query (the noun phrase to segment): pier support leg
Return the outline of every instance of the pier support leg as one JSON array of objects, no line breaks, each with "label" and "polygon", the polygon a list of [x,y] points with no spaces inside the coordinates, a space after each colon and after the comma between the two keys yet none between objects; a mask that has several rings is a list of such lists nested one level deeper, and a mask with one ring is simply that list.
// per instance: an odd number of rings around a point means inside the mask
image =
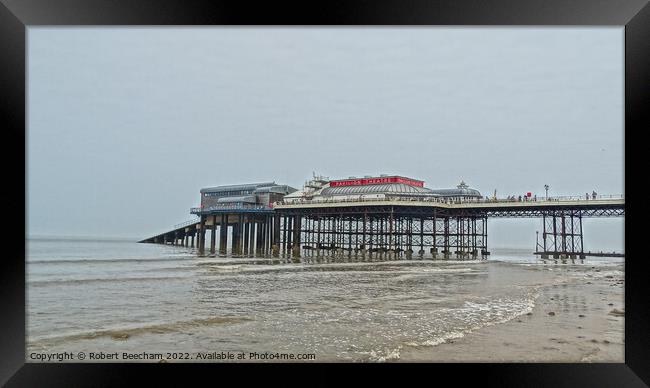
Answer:
[{"label": "pier support leg", "polygon": [[585,258],[583,240],[584,242],[582,223],[582,214],[580,213],[578,214],[579,228],[579,234],[580,232],[579,241],[579,257],[581,260]]},{"label": "pier support leg", "polygon": [[250,238],[249,243],[249,254],[251,255],[255,255],[256,230],[255,226],[256,226],[255,220],[251,219],[250,221],[249,219]]},{"label": "pier support leg", "polygon": [[431,235],[432,239],[431,244],[429,250],[432,255],[432,259],[436,259],[437,257],[438,250],[437,237],[437,220],[435,214],[432,220],[432,231]]},{"label": "pier support leg", "polygon": [[265,248],[264,250],[266,255],[267,255],[271,252],[273,243],[272,241],[273,235],[273,223],[270,215],[266,215],[265,218],[266,231],[265,242]]},{"label": "pier support leg", "polygon": [[293,245],[293,217],[287,217],[288,224],[287,227],[287,239],[288,237],[287,244],[287,252],[292,249]]},{"label": "pier support leg", "polygon": [[233,224],[232,231],[232,251],[231,251],[233,255],[237,255],[241,254],[240,250],[241,242],[241,226],[243,222],[241,219],[241,215],[239,215],[237,222],[238,223]]},{"label": "pier support leg", "polygon": [[481,260],[482,259],[486,258],[487,246],[487,241],[486,237],[487,231],[486,217],[481,217],[478,221],[477,225],[478,227],[478,234],[479,242],[477,247],[479,251]]},{"label": "pier support leg", "polygon": [[393,231],[394,225],[394,219],[393,215],[394,211],[392,207],[391,206],[391,211],[389,215],[388,236],[388,247],[387,245],[388,250],[394,250],[394,234],[393,236],[394,229]]},{"label": "pier support leg", "polygon": [[281,243],[282,253],[286,255],[287,249],[287,243],[288,225],[287,216],[283,216],[282,219],[282,239]]},{"label": "pier support leg", "polygon": [[261,222],[258,219],[255,222],[255,227],[256,231],[255,236],[255,252],[258,257],[261,253],[262,232]]},{"label": "pier support leg", "polygon": [[357,248],[357,252],[363,255],[367,252],[367,223],[366,214],[364,213],[363,215],[358,217],[356,223],[357,221],[357,242],[356,246]]},{"label": "pier support leg", "polygon": [[444,245],[443,256],[446,260],[450,258],[450,237],[449,233],[450,233],[449,221],[450,217],[445,216],[443,219],[443,231]]},{"label": "pier support leg", "polygon": [[420,249],[418,253],[419,256],[422,257],[424,256],[424,218],[420,218]]},{"label": "pier support leg", "polygon": [[277,214],[273,216],[273,243],[272,252],[275,257],[279,256],[280,248],[280,216]]},{"label": "pier support leg", "polygon": [[199,244],[199,249],[198,254],[202,257],[205,253],[205,227],[206,217],[205,215],[201,215],[200,224],[199,237],[198,246]]},{"label": "pier support leg", "polygon": [[300,257],[300,252],[301,244],[300,240],[301,234],[301,218],[299,215],[294,217],[293,234],[293,240],[292,253],[293,257]]},{"label": "pier support leg", "polygon": [[266,253],[266,249],[268,237],[268,230],[267,217],[263,215],[260,221],[260,231],[261,229],[260,236],[261,237],[260,244],[260,254],[264,257]]},{"label": "pier support leg", "polygon": [[224,214],[221,215],[221,221],[219,226],[220,230],[219,253],[223,255],[227,255],[227,244],[228,222],[228,215],[224,213]]},{"label": "pier support leg", "polygon": [[248,217],[246,217],[243,222],[244,222],[243,226],[244,230],[243,245],[243,254],[248,256],[249,248],[250,229],[250,225],[248,221]]},{"label": "pier support leg", "polygon": [[216,215],[213,215],[212,218],[211,235],[211,239],[210,254],[214,255],[215,253],[216,239],[217,239],[216,232],[216,223],[217,218]]}]

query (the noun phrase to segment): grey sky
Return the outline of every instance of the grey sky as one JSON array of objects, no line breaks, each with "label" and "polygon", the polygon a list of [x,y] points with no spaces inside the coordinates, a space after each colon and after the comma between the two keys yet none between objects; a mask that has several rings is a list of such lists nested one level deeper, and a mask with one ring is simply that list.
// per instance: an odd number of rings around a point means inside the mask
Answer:
[{"label": "grey sky", "polygon": [[[530,190],[542,196],[544,183],[551,185],[550,195],[623,193],[623,38],[623,27],[607,28],[33,28],[28,29],[28,234],[147,238],[189,218],[189,208],[198,204],[201,186],[273,180],[299,188],[313,171],[333,178],[391,173],[423,179],[430,188],[454,187],[462,179],[485,194],[518,195]],[[490,245],[533,245],[539,220],[501,220],[490,222]],[[593,220],[585,225],[587,249],[622,249],[623,220]]]}]

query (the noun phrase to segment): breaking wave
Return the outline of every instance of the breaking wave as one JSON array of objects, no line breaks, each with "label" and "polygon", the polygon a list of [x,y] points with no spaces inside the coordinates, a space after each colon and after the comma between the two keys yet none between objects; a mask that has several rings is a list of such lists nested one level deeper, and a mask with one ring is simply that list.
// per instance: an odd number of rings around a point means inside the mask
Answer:
[{"label": "breaking wave", "polygon": [[35,286],[64,285],[86,284],[93,283],[112,283],[131,282],[154,281],[163,281],[181,279],[187,278],[187,276],[169,276],[165,277],[121,277],[101,278],[79,279],[64,279],[42,280],[27,281],[27,286]]},{"label": "breaking wave", "polygon": [[234,324],[253,320],[251,318],[239,316],[212,317],[200,318],[190,320],[156,324],[143,326],[92,331],[55,336],[44,337],[30,341],[32,346],[51,346],[72,341],[89,340],[106,337],[116,340],[126,340],[133,336],[145,334],[160,334],[171,333],[204,326]]},{"label": "breaking wave", "polygon": [[185,255],[181,255],[176,257],[154,258],[136,258],[114,259],[64,259],[42,260],[28,260],[26,264],[51,264],[55,265],[60,264],[99,264],[130,263],[143,263],[164,262],[188,260],[191,260],[195,258]]}]

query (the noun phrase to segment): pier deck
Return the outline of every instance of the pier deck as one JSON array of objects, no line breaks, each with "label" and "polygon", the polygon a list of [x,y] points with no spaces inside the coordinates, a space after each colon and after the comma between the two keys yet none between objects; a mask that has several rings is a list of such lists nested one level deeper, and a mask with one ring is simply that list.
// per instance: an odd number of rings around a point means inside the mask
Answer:
[{"label": "pier deck", "polygon": [[287,254],[298,258],[303,250],[319,250],[379,254],[397,257],[415,255],[448,258],[486,258],[489,254],[487,240],[487,218],[541,218],[543,222],[542,243],[538,241],[535,253],[552,257],[582,257],[601,254],[584,252],[582,217],[624,217],[625,201],[622,195],[596,198],[558,197],[532,200],[488,199],[458,200],[403,198],[352,198],[333,200],[308,200],[280,201],[267,206],[228,208],[192,208],[191,212],[200,218],[177,226],[172,230],[141,241],[197,247],[199,255],[205,255],[206,231],[211,230],[210,254],[215,254],[218,239],[220,253],[274,255]]}]

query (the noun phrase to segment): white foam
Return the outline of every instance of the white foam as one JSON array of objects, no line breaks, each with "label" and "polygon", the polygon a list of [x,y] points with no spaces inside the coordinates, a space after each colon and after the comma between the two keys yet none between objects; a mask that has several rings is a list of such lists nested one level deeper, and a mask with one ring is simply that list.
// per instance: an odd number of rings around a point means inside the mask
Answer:
[{"label": "white foam", "polygon": [[371,361],[382,362],[389,360],[396,360],[400,358],[400,347],[395,349],[387,349],[383,351],[377,351],[373,349],[369,352],[359,352],[363,354],[368,354]]},{"label": "white foam", "polygon": [[502,298],[484,303],[479,303],[466,301],[461,308],[444,309],[446,315],[450,315],[455,318],[459,318],[467,324],[468,326],[459,330],[455,330],[443,333],[432,338],[419,342],[407,342],[406,345],[414,347],[425,346],[436,346],[453,339],[463,338],[464,336],[482,328],[498,324],[507,322],[519,316],[532,312],[535,305],[535,301],[539,294],[536,290],[526,298],[522,300],[515,300],[507,298]]}]

